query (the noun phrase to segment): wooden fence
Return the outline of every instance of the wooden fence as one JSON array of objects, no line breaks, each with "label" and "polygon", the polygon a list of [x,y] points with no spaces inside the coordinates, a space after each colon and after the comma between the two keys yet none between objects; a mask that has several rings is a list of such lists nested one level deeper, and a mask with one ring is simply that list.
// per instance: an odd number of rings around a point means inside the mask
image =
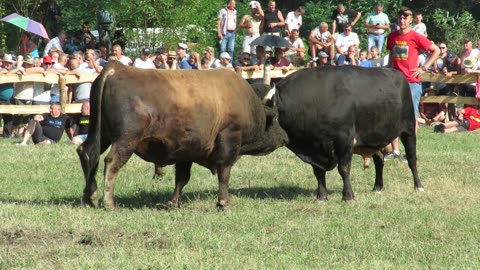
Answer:
[{"label": "wooden fence", "polygon": [[[82,74],[78,77],[74,75],[67,75],[63,76],[54,74],[32,74],[26,75],[8,74],[4,74],[0,76],[0,84],[8,83],[29,82],[42,82],[50,84],[59,84],[60,90],[60,102],[65,113],[76,113],[80,112],[81,104],[68,104],[67,89],[68,84],[88,82],[92,82],[99,74],[92,74],[90,75]],[[446,77],[440,74],[426,73],[422,75],[422,81],[429,82],[453,83],[455,84],[476,83],[476,75],[454,75],[451,77]],[[49,112],[49,105],[0,105],[0,114],[37,114]],[[433,96],[431,97],[422,97],[422,102],[441,103],[457,103],[475,105],[479,103],[478,99],[471,97]],[[246,79],[261,79],[265,76],[263,71],[240,71],[236,73]],[[282,78],[296,71],[294,70],[285,73],[280,70],[271,70],[271,78]]]}]

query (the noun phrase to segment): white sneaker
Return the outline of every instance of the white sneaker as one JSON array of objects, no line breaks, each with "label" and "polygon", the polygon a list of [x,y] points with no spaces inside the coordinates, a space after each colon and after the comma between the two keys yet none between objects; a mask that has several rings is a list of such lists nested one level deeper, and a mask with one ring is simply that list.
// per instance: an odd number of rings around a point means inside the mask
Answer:
[{"label": "white sneaker", "polygon": [[26,146],[29,144],[22,142],[20,143],[16,143],[17,146]]}]

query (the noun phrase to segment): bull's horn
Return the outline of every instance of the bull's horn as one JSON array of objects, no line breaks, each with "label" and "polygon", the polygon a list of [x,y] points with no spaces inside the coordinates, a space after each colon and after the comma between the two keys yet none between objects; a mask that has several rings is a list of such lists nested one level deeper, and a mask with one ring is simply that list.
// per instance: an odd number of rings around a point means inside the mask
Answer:
[{"label": "bull's horn", "polygon": [[277,85],[273,84],[273,87],[272,87],[264,98],[264,101],[267,101],[272,100],[272,99],[275,94],[276,90],[276,86]]}]

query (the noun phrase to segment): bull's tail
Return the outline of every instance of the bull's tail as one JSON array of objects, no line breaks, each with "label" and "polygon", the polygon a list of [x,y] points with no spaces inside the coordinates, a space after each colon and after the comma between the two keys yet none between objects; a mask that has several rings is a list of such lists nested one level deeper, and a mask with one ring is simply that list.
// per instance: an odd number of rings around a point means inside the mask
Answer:
[{"label": "bull's tail", "polygon": [[79,156],[83,171],[86,183],[83,199],[85,204],[92,206],[98,206],[98,200],[96,192],[97,187],[95,177],[97,172],[100,155],[109,147],[109,143],[106,138],[102,138],[101,130],[102,102],[105,82],[108,77],[114,73],[114,65],[107,65],[102,72],[92,84],[90,98],[90,118],[88,136],[85,142],[80,145],[77,149],[77,153]]}]

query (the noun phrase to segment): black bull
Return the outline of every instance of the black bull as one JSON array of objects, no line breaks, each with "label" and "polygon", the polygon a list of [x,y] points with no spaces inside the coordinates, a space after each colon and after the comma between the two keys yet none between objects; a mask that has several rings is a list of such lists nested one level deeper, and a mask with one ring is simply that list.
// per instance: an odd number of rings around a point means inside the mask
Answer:
[{"label": "black bull", "polygon": [[190,171],[193,161],[218,174],[219,186],[218,206],[225,207],[228,203],[228,185],[231,168],[241,155],[264,155],[286,144],[288,138],[278,124],[276,109],[264,105],[247,82],[230,70],[222,69],[204,71],[184,70],[171,71],[143,70],[124,66],[115,60],[105,67],[93,84],[90,98],[91,106],[90,128],[87,140],[77,148],[86,182],[83,199],[87,205],[98,206],[97,186],[95,178],[100,155],[111,145],[111,149],[105,159],[105,173],[104,207],[114,208],[114,184],[117,173],[134,153],[146,161],[153,162],[157,167],[176,164],[175,190],[170,202],[173,206],[179,206],[181,191],[190,179]]},{"label": "black bull", "polygon": [[[305,162],[311,164],[318,182],[317,199],[327,201],[326,172],[338,166],[338,171],[343,180],[343,201],[353,200],[354,196],[350,182],[350,173],[352,157],[354,153],[373,157],[376,175],[373,191],[383,191],[383,171],[384,163],[383,154],[380,150],[399,136],[405,148],[407,162],[413,175],[415,191],[424,191],[417,172],[415,121],[412,99],[408,83],[402,74],[396,70],[384,68],[366,68],[347,66],[302,69],[281,80],[276,86],[275,98],[277,102],[280,126],[287,132],[289,139],[287,147]],[[257,93],[262,92],[258,86],[253,86]],[[273,88],[270,97],[275,92]]]}]

